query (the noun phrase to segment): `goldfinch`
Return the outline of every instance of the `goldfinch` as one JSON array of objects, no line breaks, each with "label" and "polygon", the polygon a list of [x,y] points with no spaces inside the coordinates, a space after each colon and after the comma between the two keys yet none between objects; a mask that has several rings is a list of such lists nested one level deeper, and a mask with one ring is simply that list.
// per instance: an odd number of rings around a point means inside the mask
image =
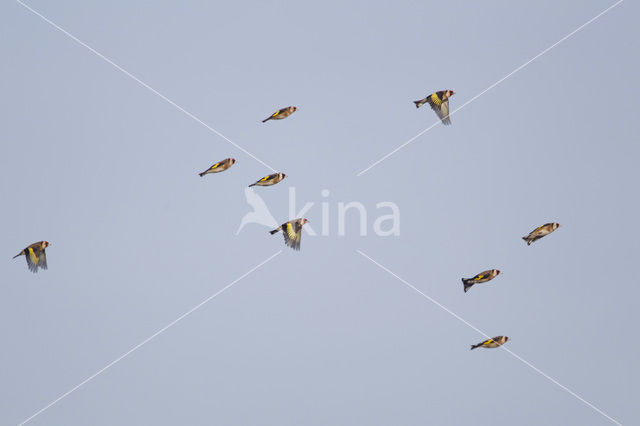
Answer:
[{"label": "goldfinch", "polygon": [[472,278],[462,278],[462,282],[464,286],[464,291],[465,293],[474,285],[478,283],[484,283],[489,281],[493,279],[500,274],[500,271],[496,269],[487,270],[480,273],[476,275]]},{"label": "goldfinch", "polygon": [[228,158],[214,164],[209,168],[203,172],[198,174],[200,175],[199,176],[203,177],[204,175],[212,173],[216,173],[224,171],[231,167],[236,161],[234,158]]},{"label": "goldfinch", "polygon": [[557,229],[561,225],[558,223],[547,223],[535,229],[525,237],[521,238],[526,241],[528,245],[551,233]]},{"label": "goldfinch", "polygon": [[272,235],[282,230],[284,235],[285,244],[295,250],[300,250],[301,235],[302,231],[302,226],[309,221],[305,218],[298,218],[285,223],[270,232]]},{"label": "goldfinch", "polygon": [[284,173],[275,173],[264,177],[249,186],[249,187],[258,186],[269,186],[274,185],[278,183],[283,180],[286,176]]},{"label": "goldfinch", "polygon": [[471,350],[472,350],[479,347],[488,348],[496,348],[502,345],[508,341],[510,339],[506,336],[499,336],[488,339],[482,342],[475,345],[471,345]]},{"label": "goldfinch", "polygon": [[449,116],[449,98],[455,94],[452,90],[447,90],[443,91],[439,91],[427,96],[423,99],[414,102],[417,108],[428,102],[431,107],[436,113],[441,120],[444,125],[450,125],[451,123]]},{"label": "goldfinch", "polygon": [[283,119],[289,116],[298,109],[294,106],[288,106],[290,107],[283,108],[277,111],[267,118],[261,121],[264,123],[269,120],[275,119],[276,120]]},{"label": "goldfinch", "polygon": [[46,241],[41,241],[36,243],[32,244],[13,257],[14,259],[19,256],[23,255],[25,256],[28,267],[33,273],[37,273],[39,268],[47,270],[47,263],[45,249],[46,247],[50,246],[50,243]]}]

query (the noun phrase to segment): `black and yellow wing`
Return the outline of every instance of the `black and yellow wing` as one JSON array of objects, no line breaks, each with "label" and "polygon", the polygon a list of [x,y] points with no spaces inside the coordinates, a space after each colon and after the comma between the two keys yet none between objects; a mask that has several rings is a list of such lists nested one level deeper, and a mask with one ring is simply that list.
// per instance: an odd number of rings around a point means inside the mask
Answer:
[{"label": "black and yellow wing", "polygon": [[278,174],[276,173],[274,174],[268,175],[260,179],[254,183],[248,186],[251,187],[256,185],[263,186],[269,186],[273,183],[270,182],[277,178]]},{"label": "black and yellow wing", "polygon": [[487,346],[493,344],[494,342],[493,338],[491,338],[486,340],[480,345],[484,346]]},{"label": "black and yellow wing", "polygon": [[225,160],[218,162],[209,167],[208,169],[201,173],[199,173],[200,177],[210,173],[217,173],[225,170],[225,169],[228,164],[228,160]]},{"label": "black and yellow wing", "polygon": [[28,267],[32,272],[36,273],[39,268],[47,269],[46,255],[44,251],[40,249],[29,246],[25,251],[25,255]]},{"label": "black and yellow wing", "polygon": [[282,108],[275,112],[271,115],[262,121],[263,123],[269,120],[273,119],[277,119],[281,118],[280,116],[288,109],[286,108]]},{"label": "black and yellow wing", "polygon": [[288,222],[282,225],[285,244],[295,250],[300,250],[301,234],[302,227],[297,223]]},{"label": "black and yellow wing", "polygon": [[427,101],[431,107],[436,113],[443,123],[443,124],[447,125],[451,124],[449,116],[449,103],[448,99],[444,99],[444,91],[440,91],[434,93],[427,97]]},{"label": "black and yellow wing", "polygon": [[268,182],[274,179],[278,175],[276,174],[272,174],[264,177],[257,181],[259,182],[256,183],[264,182]]},{"label": "black and yellow wing", "polygon": [[487,270],[481,272],[472,278],[474,282],[475,281],[477,282],[479,281],[488,280],[492,278],[492,270]]},{"label": "black and yellow wing", "polygon": [[444,93],[445,92],[441,91],[440,92],[436,92],[427,97],[427,101],[434,110],[437,111],[439,110],[443,102],[443,97]]}]

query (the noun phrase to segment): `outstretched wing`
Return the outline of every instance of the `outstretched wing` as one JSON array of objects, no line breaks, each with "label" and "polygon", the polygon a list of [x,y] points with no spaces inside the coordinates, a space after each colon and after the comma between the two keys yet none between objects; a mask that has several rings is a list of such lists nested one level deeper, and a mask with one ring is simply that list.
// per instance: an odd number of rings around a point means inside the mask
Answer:
[{"label": "outstretched wing", "polygon": [[[29,270],[36,273],[41,265],[41,258],[44,254],[43,252],[39,254],[34,248],[30,247],[26,249],[25,255]],[[45,270],[46,268],[46,256],[45,259]]]},{"label": "outstretched wing", "polygon": [[449,117],[449,100],[444,100],[446,101],[442,102],[439,109],[434,109],[444,125],[450,125],[451,121]]},{"label": "outstretched wing", "polygon": [[437,111],[440,109],[442,102],[442,96],[443,92],[437,92],[430,95],[426,98],[427,101],[434,110]]},{"label": "outstretched wing", "polygon": [[44,250],[40,253],[39,258],[39,265],[41,269],[48,269],[46,256],[46,252]]},{"label": "outstretched wing", "polygon": [[301,226],[296,223],[287,222],[287,223],[283,225],[283,232],[285,244],[295,250],[300,250],[301,234],[301,229],[302,230]]}]

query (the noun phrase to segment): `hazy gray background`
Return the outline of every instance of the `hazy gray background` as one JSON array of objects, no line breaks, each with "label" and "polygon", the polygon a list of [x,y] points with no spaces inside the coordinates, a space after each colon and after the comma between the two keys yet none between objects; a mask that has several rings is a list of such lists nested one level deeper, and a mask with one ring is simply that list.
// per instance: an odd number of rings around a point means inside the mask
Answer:
[{"label": "hazy gray background", "polygon": [[[288,219],[288,185],[297,187],[298,203],[317,202],[307,216],[319,231],[321,190],[330,189],[331,223],[336,224],[338,201],[360,201],[369,208],[371,230],[377,201],[394,201],[401,209],[401,237],[358,236],[356,214],[350,215],[346,237],[303,236],[301,253],[292,251],[262,226],[250,225],[235,237],[241,218],[249,209],[242,189],[270,171],[11,0],[0,3],[2,155],[0,159],[0,292],[0,424],[17,424],[168,323],[282,248],[283,254],[29,423],[35,425],[314,425],[611,424],[606,419],[502,350],[468,351],[482,337],[356,253],[359,248],[490,335],[510,335],[508,347],[621,422],[637,423],[638,343],[638,165],[638,5],[627,1],[451,118],[453,126],[439,126],[360,178],[355,174],[435,121],[435,114],[426,107],[416,110],[412,102],[435,90],[454,89],[453,109],[609,6],[614,1],[457,2],[307,2],[29,1],[30,5],[289,177],[276,187],[258,189],[279,222]],[[25,245],[46,238],[49,270],[30,274],[23,258],[11,260]],[[463,294],[460,278],[494,266],[504,273],[494,281]],[[549,220],[563,224],[557,232],[527,248],[520,237]],[[196,173],[231,155],[239,162],[225,173],[199,178]],[[261,123],[273,110],[292,104],[301,109],[286,121]]]}]

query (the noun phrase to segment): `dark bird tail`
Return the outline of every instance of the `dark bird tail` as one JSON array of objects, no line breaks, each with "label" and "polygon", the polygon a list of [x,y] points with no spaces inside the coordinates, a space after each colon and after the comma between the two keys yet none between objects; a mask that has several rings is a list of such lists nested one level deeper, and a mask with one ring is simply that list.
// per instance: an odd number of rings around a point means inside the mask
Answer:
[{"label": "dark bird tail", "polygon": [[423,100],[418,100],[420,101],[412,101],[415,103],[416,107],[417,108],[418,108],[424,104]]},{"label": "dark bird tail", "polygon": [[264,123],[271,119],[273,117],[269,117],[263,120],[262,119],[262,123]]},{"label": "dark bird tail", "polygon": [[14,259],[24,254],[24,250],[23,252],[21,252],[13,257],[12,259]]},{"label": "dark bird tail", "polygon": [[202,177],[207,173],[205,172],[203,172],[198,174],[200,175],[198,176]]},{"label": "dark bird tail", "polygon": [[463,277],[462,282],[464,286],[464,291],[465,293],[475,284],[472,279],[464,279]]},{"label": "dark bird tail", "polygon": [[252,184],[247,187],[252,187],[256,185],[255,183]]},{"label": "dark bird tail", "polygon": [[271,231],[270,232],[271,236],[272,235],[276,233],[281,229],[279,228],[277,228],[275,229]]},{"label": "dark bird tail", "polygon": [[527,237],[522,237],[523,240],[526,241],[528,246],[532,244],[531,243],[532,241]]},{"label": "dark bird tail", "polygon": [[470,351],[471,350],[472,350],[476,348],[481,346],[481,344],[477,344],[475,345],[471,345]]}]

